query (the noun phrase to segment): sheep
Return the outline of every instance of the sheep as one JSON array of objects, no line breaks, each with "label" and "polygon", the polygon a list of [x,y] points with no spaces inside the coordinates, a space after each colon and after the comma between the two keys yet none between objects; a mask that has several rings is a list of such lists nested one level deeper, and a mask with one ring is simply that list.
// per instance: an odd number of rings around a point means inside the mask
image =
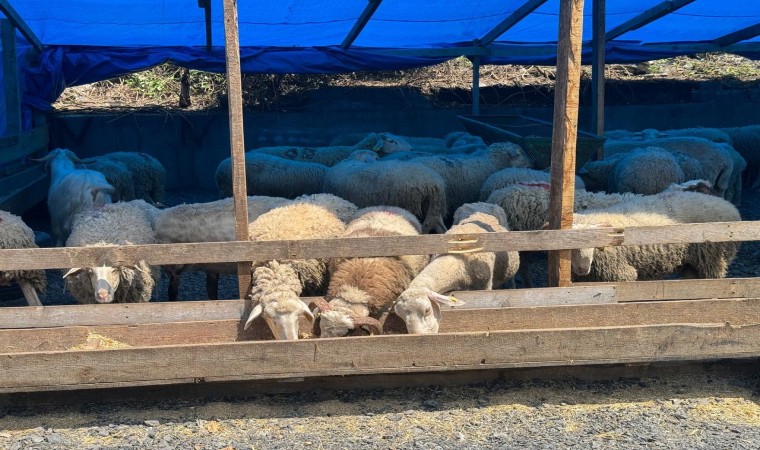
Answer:
[{"label": "sheep", "polygon": [[610,174],[606,191],[613,193],[622,193],[627,192],[648,195],[659,193],[672,184],[686,181],[685,175],[674,155],[662,149],[655,147],[649,147],[632,150],[617,160]]},{"label": "sheep", "polygon": [[[573,272],[580,280],[597,281],[631,281],[662,278],[667,275],[681,271],[687,275],[702,278],[721,278],[726,276],[728,266],[737,253],[738,245],[733,242],[703,242],[687,244],[653,244],[649,245],[578,249],[572,250],[571,263]],[[686,219],[690,222],[706,222],[728,218],[739,219],[738,214],[730,203],[719,198],[691,192],[669,192],[653,196],[646,196],[627,201],[606,209],[575,213],[573,228],[582,228],[611,226],[615,227],[675,225],[684,222],[678,219]],[[731,207],[736,214],[731,215]]]},{"label": "sheep", "polygon": [[[409,256],[362,258],[336,258],[330,261],[329,267],[330,281],[328,286],[326,299],[317,303],[318,308],[314,312],[319,314],[320,337],[333,337],[344,336],[361,325],[367,325],[376,329],[374,334],[381,334],[383,324],[377,319],[383,319],[391,309],[395,300],[429,261],[429,255],[411,255]],[[354,220],[347,225],[343,237],[412,236],[419,235],[421,228],[418,220],[407,211],[396,207],[373,207],[360,210]]]},{"label": "sheep", "polygon": [[754,189],[760,189],[760,125],[750,125],[750,126],[723,128],[722,130],[730,136],[733,147],[747,162],[747,171],[744,185]]},{"label": "sheep", "polygon": [[[522,167],[510,167],[498,171],[492,174],[484,181],[480,190],[480,201],[484,201],[495,191],[515,183],[525,182],[548,183],[552,180],[550,173]],[[584,189],[586,184],[576,175],[576,189]]]},{"label": "sheep", "polygon": [[[311,194],[320,192],[328,167],[322,164],[290,160],[262,153],[250,152],[245,153],[246,178],[247,195],[267,195],[287,198],[291,199],[303,194]],[[225,158],[217,167],[215,174],[215,179],[221,198],[230,197],[232,193],[232,175],[231,158]]]},{"label": "sheep", "polygon": [[348,159],[329,169],[323,187],[323,192],[334,194],[353,203],[359,207],[383,205],[402,207],[419,218],[425,218],[422,222],[422,233],[431,231],[446,232],[442,221],[446,211],[446,186],[442,177],[425,166],[414,162],[400,161],[385,161],[369,162],[353,159]]},{"label": "sheep", "polygon": [[81,164],[82,168],[98,171],[103,174],[108,183],[114,187],[114,191],[112,195],[113,202],[124,201],[130,201],[136,199],[135,190],[135,185],[129,168],[121,162],[104,159],[96,159],[89,163]]},{"label": "sheep", "polygon": [[424,165],[435,171],[443,178],[446,188],[447,210],[450,214],[458,207],[466,203],[477,201],[483,183],[490,175],[499,170],[508,167],[524,167],[530,165],[530,159],[518,145],[510,143],[494,143],[485,150],[469,154],[447,155],[433,155],[425,157],[415,158],[412,162]]},{"label": "sheep", "polygon": [[605,132],[605,136],[609,139],[614,140],[644,140],[668,137],[696,137],[703,138],[718,143],[726,143],[731,144],[732,140],[728,133],[723,130],[717,128],[696,127],[692,128],[678,129],[673,129],[661,131],[656,129],[646,129],[636,132],[625,130],[613,130]]},{"label": "sheep", "polygon": [[[516,183],[491,193],[486,202],[496,204],[502,207],[507,217],[507,222],[512,231],[528,231],[541,229],[548,217],[549,197],[550,184],[546,183]],[[616,193],[610,194],[599,192],[591,192],[581,189],[575,190],[574,209],[578,213],[587,210],[605,209],[618,204],[642,198],[663,199],[668,199],[667,192],[697,192],[705,195],[704,202],[714,202],[713,197],[721,202],[726,202],[716,196],[715,192],[705,180],[693,180],[687,182],[671,185],[658,195],[644,196],[639,194],[625,193]],[[676,220],[687,222],[694,221],[681,214],[674,216]],[[725,221],[736,220],[735,216],[728,215]],[[678,206],[668,206],[672,210]],[[659,206],[660,210],[666,206]]]},{"label": "sheep", "polygon": [[75,163],[81,161],[74,153],[67,149],[58,148],[52,151],[46,156],[34,161],[46,161],[46,167],[50,166],[51,180],[48,192],[47,203],[51,219],[51,231],[56,240],[56,247],[62,247],[70,235],[74,217],[78,214],[94,207],[99,207],[112,202],[111,195],[114,191],[114,187],[107,182],[102,173],[93,170],[83,169],[76,169]]},{"label": "sheep", "polygon": [[[179,205],[159,211],[154,226],[157,243],[225,242],[235,240],[235,221],[232,197],[212,202]],[[237,273],[235,263],[223,263],[219,264],[202,264],[168,265],[163,267],[169,279],[168,296],[170,301],[177,300],[182,272],[193,270],[204,270],[206,274],[206,291],[209,299],[218,299],[218,278],[220,273]],[[248,219],[249,223],[262,214],[278,206],[286,204],[289,200],[277,197],[257,196],[249,196],[248,201]]]},{"label": "sheep", "polygon": [[[455,298],[441,294],[452,291],[466,289],[491,289],[502,284],[516,274],[519,268],[519,256],[517,252],[481,252],[477,253],[449,254],[437,255],[412,281],[407,288],[398,298],[394,306],[394,311],[406,324],[408,332],[413,334],[438,333],[441,315],[439,304],[454,306],[464,304]],[[446,234],[471,234],[508,231],[504,212],[496,205],[484,203],[463,204],[454,214],[456,224]]]},{"label": "sheep", "polygon": [[627,152],[637,148],[658,147],[673,153],[682,153],[693,157],[699,161],[702,167],[702,178],[710,182],[720,195],[724,197],[731,184],[733,176],[735,178],[733,158],[730,153],[730,145],[715,143],[702,138],[690,137],[673,137],[671,138],[653,139],[638,141],[613,141],[609,140],[605,142],[605,155],[612,155]]},{"label": "sheep", "polygon": [[342,146],[314,147],[293,146],[263,147],[250,150],[250,152],[267,154],[285,159],[305,162],[318,163],[330,167],[347,158],[356,148],[352,146],[347,146]]},{"label": "sheep", "polygon": [[166,171],[160,162],[155,158],[145,153],[135,152],[114,152],[81,161],[86,164],[104,161],[112,161],[120,163],[126,166],[131,175],[134,187],[134,198],[141,199],[154,204],[162,204],[165,199]]},{"label": "sheep", "polygon": [[[306,260],[262,261],[252,264],[253,282],[251,292],[254,306],[244,326],[246,330],[257,317],[263,316],[273,333],[276,339],[294,340],[298,338],[298,318],[303,314],[313,322],[313,317],[307,307],[299,298],[300,294],[313,295],[323,293],[327,285],[327,259],[310,259]],[[292,203],[268,211],[249,224],[249,237],[253,241],[312,239],[323,239],[341,236],[345,230],[345,224],[332,212],[322,206],[308,203]]]},{"label": "sheep", "polygon": [[399,152],[408,151],[412,150],[412,146],[402,138],[387,132],[380,133],[370,133],[363,139],[354,145],[354,148],[358,150],[372,150],[384,155]]},{"label": "sheep", "polygon": [[304,195],[297,197],[294,201],[294,203],[307,203],[319,205],[324,207],[335,214],[342,222],[347,223],[351,222],[356,216],[359,208],[354,204],[335,195],[323,193],[318,194]]},{"label": "sheep", "polygon": [[[0,249],[13,249],[36,248],[34,232],[25,224],[21,218],[8,212],[0,210]],[[0,271],[0,286],[9,286],[14,282],[18,283],[28,304],[32,306],[42,306],[37,293],[45,291],[47,280],[44,270],[23,270]]]},{"label": "sheep", "polygon": [[456,132],[451,132],[444,136],[443,141],[447,147],[452,148],[463,145],[478,144],[485,146],[485,143],[481,137],[473,135],[465,131],[454,131]]},{"label": "sheep", "polygon": [[[71,234],[66,242],[66,247],[102,247],[120,245],[136,245],[156,243],[155,234],[151,224],[151,216],[155,214],[156,208],[142,200],[134,200],[129,202],[120,202],[89,210],[76,217]],[[155,284],[160,275],[158,269],[140,260],[137,264],[131,265],[73,268],[67,271],[63,276],[66,286],[77,301],[84,304],[95,303],[132,303],[149,301]]]}]

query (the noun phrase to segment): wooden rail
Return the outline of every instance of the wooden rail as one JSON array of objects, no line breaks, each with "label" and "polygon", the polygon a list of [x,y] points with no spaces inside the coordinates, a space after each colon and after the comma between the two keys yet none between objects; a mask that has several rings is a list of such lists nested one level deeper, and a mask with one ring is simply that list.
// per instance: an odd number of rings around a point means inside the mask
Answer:
[{"label": "wooden rail", "polygon": [[33,390],[56,390],[267,379],[289,379],[318,376],[451,371],[456,370],[694,360],[710,360],[722,358],[751,358],[760,354],[760,324],[733,325],[721,324],[686,324],[676,324],[560,329],[467,332],[426,335],[395,335],[289,341],[268,341],[158,346],[84,351],[59,351],[0,354],[0,392],[15,392]]},{"label": "wooden rail", "polygon": [[[468,309],[443,311],[440,333],[473,332],[492,330],[513,330],[579,328],[651,325],[681,323],[709,323],[751,324],[760,323],[760,299],[735,299],[731,300],[708,300],[557,306],[510,308],[479,310]],[[145,319],[125,324],[94,323],[62,327],[16,328],[0,329],[0,354],[48,351],[64,351],[83,345],[90,334],[94,333],[133,347],[203,344],[274,339],[271,333],[262,322],[244,331],[240,313],[230,308],[228,318],[218,320],[206,319],[162,322],[166,317],[158,317],[154,324]],[[391,316],[386,323],[385,332],[389,334],[406,334],[404,324],[397,316]],[[310,324],[303,320],[301,326],[303,334],[310,331]]]},{"label": "wooden rail", "polygon": [[[455,296],[467,302],[463,310],[490,308],[583,305],[595,304],[712,299],[734,299],[755,298],[760,290],[760,277],[737,279],[691,280],[678,280],[608,283],[593,283],[562,288],[547,288],[508,290],[453,292]],[[133,325],[149,323],[162,323],[231,320],[240,320],[250,307],[250,301],[238,300],[213,301],[163,302],[152,303],[48,306],[42,307],[14,307],[0,308],[0,329],[42,328],[76,326]],[[313,298],[302,298],[307,304],[312,302]]]},{"label": "wooden rail", "polygon": [[760,221],[685,224],[657,227],[633,227],[625,229],[555,230],[489,233],[472,235],[458,235],[457,240],[448,235],[402,236],[371,238],[351,238],[281,241],[237,241],[216,243],[166,244],[108,247],[21,249],[0,250],[0,270],[69,268],[105,265],[133,264],[141,260],[157,265],[230,262],[258,260],[386,256],[447,253],[454,250],[491,251],[515,250],[520,251],[552,250],[623,245],[642,245],[655,244],[760,240]]}]

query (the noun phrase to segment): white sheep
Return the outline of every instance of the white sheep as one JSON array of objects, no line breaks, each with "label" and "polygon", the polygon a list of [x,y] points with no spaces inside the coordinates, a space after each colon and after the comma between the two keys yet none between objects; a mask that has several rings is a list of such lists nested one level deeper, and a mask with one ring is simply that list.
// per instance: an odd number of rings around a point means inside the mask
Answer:
[{"label": "white sheep", "polygon": [[[298,318],[303,315],[313,321],[313,317],[307,306],[299,298],[302,292],[306,295],[319,295],[324,293],[328,280],[326,259],[310,259],[256,262],[253,266],[253,276],[252,297],[254,306],[245,324],[246,329],[258,316],[263,316],[273,333],[276,339],[298,339]],[[345,225],[335,214],[322,206],[306,203],[294,203],[276,208],[261,215],[248,226],[250,239],[256,241],[336,238],[344,233]]]},{"label": "white sheep", "polygon": [[58,149],[52,151],[44,157],[35,161],[46,161],[51,173],[51,181],[48,193],[47,203],[51,219],[51,231],[56,240],[56,246],[63,246],[70,234],[74,218],[78,214],[95,207],[100,207],[112,201],[111,195],[114,191],[114,187],[108,183],[103,175],[99,172],[92,170],[75,168],[75,163],[81,161],[74,153],[67,149]]},{"label": "white sheep", "polygon": [[[490,175],[482,184],[480,191],[480,201],[484,201],[495,191],[516,183],[549,183],[551,180],[551,174],[547,172],[532,169],[524,167],[508,167],[500,170]],[[576,175],[576,189],[584,189],[586,184]]]},{"label": "white sheep", "polygon": [[[16,249],[37,248],[34,233],[24,222],[21,218],[8,212],[0,210],[0,249]],[[31,306],[42,306],[37,293],[45,291],[47,280],[44,270],[21,270],[0,271],[0,286],[9,286],[14,282],[19,285],[27,302]]]},{"label": "white sheep", "polygon": [[[284,159],[279,157],[257,152],[249,152],[245,154],[246,178],[247,195],[264,195],[282,197],[291,199],[303,194],[320,193],[328,167],[322,164]],[[230,197],[232,193],[232,175],[231,158],[225,158],[217,167],[215,174],[215,179],[221,198]]]},{"label": "white sheep", "polygon": [[[139,245],[156,243],[155,234],[151,224],[156,208],[142,200],[134,200],[130,202],[120,202],[89,210],[76,217],[71,234],[66,243],[67,247],[100,247],[120,245]],[[64,274],[67,288],[79,303],[129,303],[149,301],[156,281],[160,276],[160,271],[144,262],[140,261],[133,265],[72,268]]]},{"label": "white sheep", "polygon": [[82,168],[98,171],[103,174],[108,183],[114,187],[114,191],[111,196],[113,201],[130,201],[136,199],[135,190],[135,184],[133,180],[132,174],[126,165],[118,161],[114,161],[106,159],[91,159],[90,162],[81,165]]},{"label": "white sheep", "polygon": [[[581,280],[596,281],[629,281],[659,279],[671,274],[681,272],[690,277],[707,278],[724,278],[729,265],[737,253],[738,245],[733,242],[703,242],[684,244],[655,244],[639,246],[625,246],[577,249],[572,251],[571,261],[573,273]],[[660,226],[680,224],[671,208],[676,205],[681,208],[679,215],[703,222],[713,221],[715,217],[723,217],[724,211],[722,204],[716,213],[704,201],[711,199],[731,205],[722,199],[689,192],[670,192],[652,196],[646,196],[621,203],[606,209],[575,213],[573,228],[604,227]]]},{"label": "white sheep", "polygon": [[628,192],[638,194],[649,195],[661,192],[670,185],[686,181],[685,175],[674,155],[667,151],[656,147],[648,147],[633,150],[624,154],[621,158],[617,159],[610,173],[606,191],[613,193],[623,193]]},{"label": "white sheep", "polygon": [[637,148],[648,147],[659,147],[671,152],[686,154],[698,160],[702,168],[702,178],[710,182],[714,188],[721,196],[725,196],[735,176],[733,159],[731,155],[730,146],[709,141],[705,139],[693,137],[674,137],[670,138],[652,139],[638,141],[631,141],[623,140],[617,141],[609,140],[605,141],[605,155],[614,155],[627,152]]},{"label": "white sheep", "polygon": [[760,189],[760,125],[749,125],[749,126],[725,128],[721,129],[730,136],[733,148],[746,160],[747,166],[746,180],[744,185],[754,189]]},{"label": "white sheep", "polygon": [[531,163],[530,159],[518,145],[510,143],[496,143],[491,145],[486,149],[470,154],[434,155],[416,158],[412,162],[424,165],[435,171],[443,178],[446,188],[447,210],[450,214],[463,204],[477,201],[482,185],[490,175],[499,170],[509,167],[528,167]]},{"label": "white sheep", "polygon": [[[314,312],[319,314],[320,337],[333,337],[344,336],[361,325],[366,325],[376,329],[374,334],[380,334],[382,330],[382,320],[392,308],[394,302],[412,280],[425,266],[429,260],[429,255],[410,255],[406,256],[363,258],[333,258],[329,265],[330,281],[328,286],[326,299],[317,303],[318,308]],[[359,210],[356,218],[347,225],[343,237],[365,237],[410,236],[419,235],[421,227],[417,219],[406,210],[395,207],[372,207]]]},{"label": "white sheep", "polygon": [[[183,204],[161,210],[156,217],[154,225],[157,243],[227,242],[235,240],[235,223],[233,199],[227,198],[213,202],[189,204]],[[209,299],[218,299],[218,274],[237,274],[236,263],[200,263],[199,264],[167,265],[163,267],[169,279],[168,290],[168,299],[174,302],[178,297],[182,272],[196,270],[206,271],[206,291]],[[249,223],[262,214],[278,206],[286,204],[290,201],[281,197],[251,196],[247,200],[248,218]]]},{"label": "white sheep", "polygon": [[359,207],[384,205],[404,208],[422,220],[422,233],[432,230],[445,233],[443,218],[446,212],[446,186],[442,177],[426,166],[412,162],[402,161],[387,161],[367,162],[355,159],[347,159],[328,170],[322,191],[334,194],[353,203]]},{"label": "white sheep", "polygon": [[[517,252],[480,252],[476,253],[448,254],[437,255],[414,279],[396,301],[394,311],[406,324],[408,332],[413,334],[438,333],[441,315],[439,304],[454,306],[464,303],[444,294],[455,290],[476,289],[484,289],[488,290],[501,285],[517,273],[519,266],[519,256]],[[454,214],[456,224],[446,234],[473,234],[508,231],[504,212],[496,205],[485,203],[464,204]]]},{"label": "white sheep", "polygon": [[137,152],[112,152],[92,158],[81,160],[85,164],[106,161],[111,161],[123,164],[130,172],[133,184],[134,192],[134,198],[139,199],[143,199],[150,203],[157,204],[163,203],[165,199],[166,181],[166,172],[162,164],[154,157],[145,153]]},{"label": "white sheep", "polygon": [[288,146],[266,147],[252,149],[250,152],[267,154],[285,159],[305,162],[318,163],[330,167],[347,158],[353,152],[357,149],[353,146],[345,146],[312,147],[296,146]]},{"label": "white sheep", "polygon": [[412,146],[402,138],[391,133],[385,132],[379,133],[370,133],[353,146],[358,150],[372,150],[382,155],[412,150]]}]

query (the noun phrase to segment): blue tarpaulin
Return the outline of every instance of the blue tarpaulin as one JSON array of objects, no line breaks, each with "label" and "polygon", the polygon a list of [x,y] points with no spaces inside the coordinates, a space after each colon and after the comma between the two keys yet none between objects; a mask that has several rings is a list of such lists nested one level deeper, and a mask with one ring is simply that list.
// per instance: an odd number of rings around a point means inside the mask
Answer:
[{"label": "blue tarpaulin", "polygon": [[[351,46],[344,50],[340,45],[369,3],[365,0],[291,0],[263,1],[238,0],[242,70],[249,73],[331,73],[412,68],[439,63],[454,57],[459,49],[472,49],[487,33],[525,4],[528,0],[451,0],[418,2],[383,0]],[[47,109],[66,86],[88,83],[140,70],[168,61],[191,68],[219,72],[225,71],[222,0],[211,0],[212,50],[206,50],[205,10],[198,7],[198,0],[69,0],[55,3],[48,0],[14,0],[11,4],[45,46],[43,53],[22,63],[24,83],[23,106]],[[641,27],[626,32],[607,43],[607,62],[636,62],[692,53],[703,44],[710,44],[714,39],[760,23],[760,0],[694,0]],[[560,0],[547,0],[485,48],[501,51],[482,54],[483,64],[554,64]],[[606,0],[606,27],[609,31],[664,2],[660,0]],[[591,20],[592,0],[586,0],[584,22],[584,62],[590,62]],[[759,46],[749,47],[742,54],[759,59]],[[760,43],[760,36],[750,36],[736,44]],[[25,52],[33,51],[19,34],[19,47]]]}]

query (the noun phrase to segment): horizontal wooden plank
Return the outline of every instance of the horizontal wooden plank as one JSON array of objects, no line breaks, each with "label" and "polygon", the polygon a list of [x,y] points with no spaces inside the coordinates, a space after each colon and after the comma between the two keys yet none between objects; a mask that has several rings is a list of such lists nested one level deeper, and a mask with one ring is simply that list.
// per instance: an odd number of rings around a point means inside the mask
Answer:
[{"label": "horizontal wooden plank", "polygon": [[620,245],[640,245],[644,244],[760,240],[760,221],[687,224],[659,227],[634,227],[626,229],[550,230],[522,232],[507,232],[452,236],[448,235],[405,236],[281,241],[239,241],[215,243],[164,244],[112,247],[21,249],[0,250],[0,270],[66,268],[88,266],[134,264],[141,260],[156,265],[271,260],[346,257],[361,257],[430,254],[469,251],[538,250],[553,250]]},{"label": "horizontal wooden plank", "polygon": [[505,307],[585,304],[648,301],[742,298],[754,298],[760,290],[760,278],[735,278],[733,279],[702,279],[664,280],[629,282],[602,282],[574,283],[572,287],[560,288],[512,289],[503,290],[454,292],[453,295],[465,301],[467,308],[494,308]]},{"label": "horizontal wooden plank", "polygon": [[49,135],[47,125],[42,125],[30,130],[21,132],[19,135],[0,137],[0,164],[2,164],[22,158],[28,155],[41,150],[47,148]]},{"label": "horizontal wooden plank", "polygon": [[[454,292],[455,296],[467,302],[464,309],[572,305],[621,302],[726,298],[754,298],[760,290],[760,278],[739,278],[735,279],[695,280],[677,280],[607,283],[591,283],[565,288],[507,289],[503,290]],[[12,307],[0,308],[0,329],[61,327],[65,326],[128,325],[135,324],[227,320],[240,318],[250,308],[249,301],[239,300],[198,301],[89,305],[73,305],[34,307]],[[312,298],[304,298],[304,302],[311,303]]]},{"label": "horizontal wooden plank", "polygon": [[[576,328],[691,323],[729,323],[733,326],[760,323],[760,299],[742,299],[738,300],[705,300],[639,303],[521,308],[444,310],[441,326],[441,333],[509,330]],[[13,329],[0,330],[0,353],[11,353],[70,350],[89,343],[105,342],[102,337],[133,347],[169,345],[201,344],[274,339],[264,321],[258,321],[248,330],[242,330],[243,321],[240,317],[227,320],[116,325],[76,326],[53,328]],[[406,334],[405,324],[393,314],[386,322],[385,332],[391,334]],[[302,333],[310,332],[310,324],[305,320],[301,324]]]},{"label": "horizontal wooden plank", "polygon": [[304,377],[385,373],[435,372],[456,370],[672,361],[711,360],[725,358],[752,358],[760,356],[760,325],[731,326],[720,324],[678,324],[668,325],[571,329],[506,331],[425,335],[398,335],[290,341],[265,341],[63,352],[0,354],[0,392],[34,391],[40,389],[65,389],[201,382],[299,378]]}]

